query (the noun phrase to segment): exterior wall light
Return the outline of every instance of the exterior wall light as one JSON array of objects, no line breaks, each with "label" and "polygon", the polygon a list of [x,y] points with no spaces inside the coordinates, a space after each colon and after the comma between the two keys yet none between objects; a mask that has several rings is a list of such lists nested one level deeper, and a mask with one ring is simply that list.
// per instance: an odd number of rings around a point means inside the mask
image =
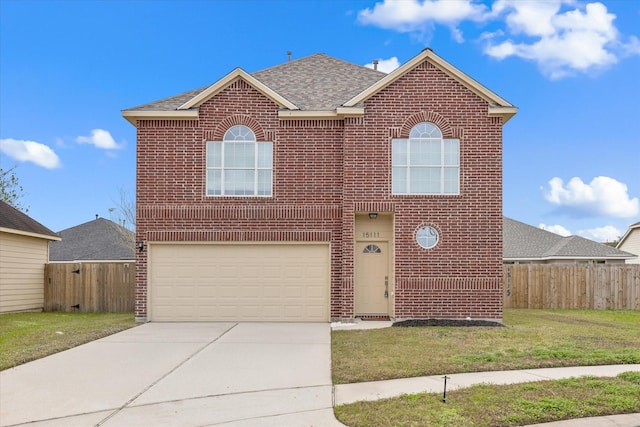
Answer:
[{"label": "exterior wall light", "polygon": [[378,213],[376,212],[370,212],[368,215],[370,219],[376,219],[378,215]]},{"label": "exterior wall light", "polygon": [[142,252],[144,249],[144,244],[143,240],[137,240],[137,247],[140,252]]}]

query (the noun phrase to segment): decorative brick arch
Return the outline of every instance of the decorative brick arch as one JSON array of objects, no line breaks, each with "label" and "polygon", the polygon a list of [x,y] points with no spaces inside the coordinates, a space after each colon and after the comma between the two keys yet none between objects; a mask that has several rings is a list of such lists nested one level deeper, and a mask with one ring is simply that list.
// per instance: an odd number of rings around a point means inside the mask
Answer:
[{"label": "decorative brick arch", "polygon": [[250,116],[238,115],[234,115],[226,118],[219,122],[214,131],[205,131],[205,140],[221,141],[226,131],[231,127],[235,125],[243,125],[249,127],[254,132],[257,141],[265,141],[265,133],[263,128],[257,120]]},{"label": "decorative brick arch", "polygon": [[436,125],[441,131],[444,138],[451,138],[456,137],[454,130],[444,117],[437,113],[429,111],[430,112],[421,111],[407,118],[400,129],[400,138],[408,138],[411,130],[414,126],[422,122],[430,122]]}]

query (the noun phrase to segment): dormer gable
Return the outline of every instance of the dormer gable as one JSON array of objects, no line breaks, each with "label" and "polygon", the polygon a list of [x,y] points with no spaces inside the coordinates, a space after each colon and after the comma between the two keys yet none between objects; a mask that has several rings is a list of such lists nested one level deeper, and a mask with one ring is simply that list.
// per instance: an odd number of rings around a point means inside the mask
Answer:
[{"label": "dormer gable", "polygon": [[233,70],[225,76],[177,108],[177,110],[188,110],[196,108],[206,101],[238,80],[243,80],[252,87],[283,108],[291,110],[298,110],[299,108],[294,104],[258,80],[254,77],[238,67]]},{"label": "dormer gable", "polygon": [[429,48],[425,48],[417,55],[393,71],[377,82],[344,103],[344,108],[350,108],[356,106],[364,102],[372,96],[390,85],[424,62],[428,62],[452,78],[484,100],[488,103],[488,115],[491,117],[503,117],[503,124],[517,113],[517,108],[510,103],[451,64],[436,54]]},{"label": "dormer gable", "polygon": [[122,111],[122,116],[135,126],[137,121],[143,119],[198,120],[199,106],[239,80],[242,80],[285,110],[298,110],[297,106],[270,88],[239,67],[233,70],[222,78],[209,86],[158,101]]}]

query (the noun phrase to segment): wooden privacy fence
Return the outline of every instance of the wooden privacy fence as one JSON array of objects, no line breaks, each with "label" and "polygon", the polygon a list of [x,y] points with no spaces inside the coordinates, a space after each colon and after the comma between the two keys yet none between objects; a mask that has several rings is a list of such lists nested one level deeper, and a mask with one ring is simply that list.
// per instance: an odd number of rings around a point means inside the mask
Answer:
[{"label": "wooden privacy fence", "polygon": [[617,265],[559,265],[530,264],[526,265],[504,265],[503,273],[504,308],[530,308],[549,309],[554,308],[577,309],[619,309],[640,310],[640,265],[621,264]]},{"label": "wooden privacy fence", "polygon": [[45,265],[44,304],[44,311],[116,312],[128,312],[134,310],[135,296],[135,262],[108,262],[54,263]]}]

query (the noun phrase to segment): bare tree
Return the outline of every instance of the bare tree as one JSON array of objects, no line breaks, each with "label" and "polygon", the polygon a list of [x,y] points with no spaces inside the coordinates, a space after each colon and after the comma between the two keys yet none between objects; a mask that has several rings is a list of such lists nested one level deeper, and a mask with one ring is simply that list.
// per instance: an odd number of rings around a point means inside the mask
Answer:
[{"label": "bare tree", "polygon": [[21,200],[24,195],[24,190],[15,171],[17,165],[14,166],[6,170],[5,170],[0,167],[0,200],[4,201],[17,209],[26,213],[29,211],[29,207],[24,205]]},{"label": "bare tree", "polygon": [[112,220],[122,226],[132,231],[135,231],[136,221],[136,211],[135,198],[130,196],[123,188],[120,188],[119,193],[119,200],[114,202],[116,208],[110,208],[109,210]]}]

